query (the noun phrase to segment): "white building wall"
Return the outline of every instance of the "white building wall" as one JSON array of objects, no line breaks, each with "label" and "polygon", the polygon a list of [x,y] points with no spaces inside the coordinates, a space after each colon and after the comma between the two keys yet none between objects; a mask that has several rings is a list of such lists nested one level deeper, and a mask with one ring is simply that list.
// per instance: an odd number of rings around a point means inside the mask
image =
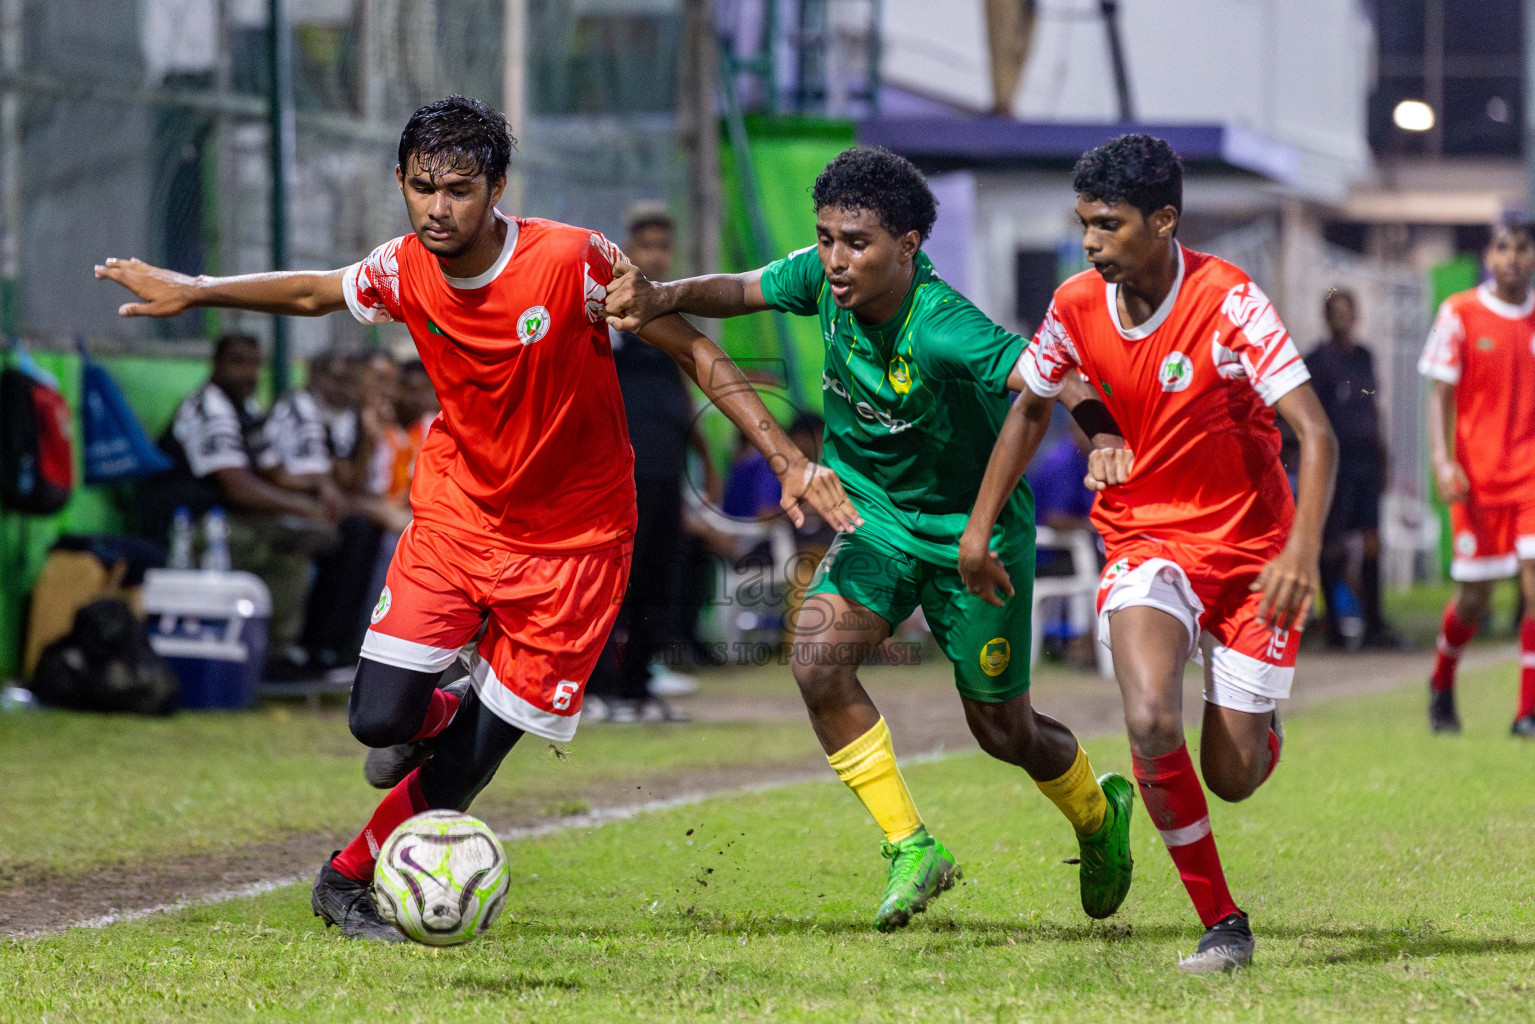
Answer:
[{"label": "white building wall", "polygon": [[[1336,200],[1367,171],[1366,105],[1372,54],[1371,28],[1356,0],[1129,0],[1121,5],[1121,27],[1136,117],[1143,122],[1212,123],[1244,126],[1297,148],[1302,159],[1295,191],[1311,199]],[[883,75],[888,84],[977,112],[992,108],[983,0],[886,0]],[[1012,105],[1013,116],[1026,121],[1113,122],[1119,115],[1105,29],[1092,4],[1041,0],[1031,53]]]}]

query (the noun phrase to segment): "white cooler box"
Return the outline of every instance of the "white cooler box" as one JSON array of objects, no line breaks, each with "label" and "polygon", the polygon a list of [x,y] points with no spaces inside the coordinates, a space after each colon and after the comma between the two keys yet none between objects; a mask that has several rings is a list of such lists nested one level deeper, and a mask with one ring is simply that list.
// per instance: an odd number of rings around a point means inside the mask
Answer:
[{"label": "white cooler box", "polygon": [[256,703],[265,659],[271,603],[268,587],[252,573],[188,570],[150,570],[146,575],[142,594],[150,644],[168,663],[180,681],[183,706],[190,709],[230,709],[251,707]]}]

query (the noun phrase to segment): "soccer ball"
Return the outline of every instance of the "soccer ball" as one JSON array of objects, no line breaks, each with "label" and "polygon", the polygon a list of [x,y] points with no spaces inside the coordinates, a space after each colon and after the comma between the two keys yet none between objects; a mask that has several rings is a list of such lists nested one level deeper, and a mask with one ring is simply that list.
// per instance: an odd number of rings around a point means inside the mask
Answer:
[{"label": "soccer ball", "polygon": [[374,883],[380,913],[410,939],[427,945],[440,946],[464,943],[487,930],[501,913],[509,884],[509,867],[504,849],[494,834],[480,819],[452,810],[431,810],[408,819],[391,834],[377,860]]}]

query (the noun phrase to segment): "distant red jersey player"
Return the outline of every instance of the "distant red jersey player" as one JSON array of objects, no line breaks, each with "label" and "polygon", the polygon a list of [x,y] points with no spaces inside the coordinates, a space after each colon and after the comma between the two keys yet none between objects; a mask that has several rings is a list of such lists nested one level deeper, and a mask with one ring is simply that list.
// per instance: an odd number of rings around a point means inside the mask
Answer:
[{"label": "distant red jersey player", "polygon": [[[961,569],[971,589],[986,596],[1009,581],[987,546],[994,518],[1045,434],[1051,403],[1069,376],[1078,375],[1097,391],[1123,434],[1127,449],[1092,453],[1090,484],[1099,491],[1091,518],[1105,539],[1108,561],[1098,595],[1100,641],[1110,647],[1123,698],[1137,781],[1148,811],[1177,867],[1206,931],[1195,952],[1179,965],[1189,973],[1228,970],[1251,962],[1252,928],[1227,889],[1202,788],[1182,735],[1183,664],[1191,657],[1205,665],[1205,709],[1200,748],[1204,781],[1223,800],[1245,800],[1269,777],[1281,753],[1276,701],[1289,696],[1299,635],[1311,602],[1337,447],[1303,361],[1269,300],[1241,269],[1184,247],[1174,238],[1181,211],[1182,165],[1165,141],[1129,134],[1087,153],[1077,164],[1074,180],[1087,257],[1095,267],[1063,283],[1019,368],[1029,389],[1014,406],[999,437],[961,548]],[[1275,411],[1294,427],[1302,449],[1298,511],[1280,462]]]},{"label": "distant red jersey player", "polygon": [[[401,821],[430,808],[466,809],[523,733],[565,742],[576,732],[584,690],[626,590],[635,513],[633,458],[606,325],[606,290],[623,255],[599,233],[549,221],[509,218],[498,210],[513,140],[504,117],[473,100],[455,96],[417,110],[402,132],[396,175],[415,233],[382,244],[360,263],[339,270],[196,279],[131,260],[107,260],[95,274],[127,285],[143,301],[122,306],[122,315],[174,316],[193,306],[217,306],[291,315],[319,315],[348,308],[363,323],[400,322],[408,328],[443,407],[419,454],[411,492],[414,520],[399,542],[366,637],[349,707],[350,730],[369,747],[369,782],[391,790],[360,834],[321,869],[311,893],[314,911],[349,936],[398,942],[372,900],[372,874],[378,850]],[[769,460],[783,485],[790,518],[802,523],[795,496],[803,496],[838,529],[859,523],[834,474],[810,463],[779,428],[736,366],[712,342],[674,315],[648,324],[641,336],[673,357]],[[473,668],[463,683],[438,689],[443,673],[462,651]]]},{"label": "distant red jersey player", "polygon": [[1453,554],[1451,575],[1459,587],[1445,613],[1430,688],[1430,725],[1434,732],[1460,732],[1461,726],[1453,697],[1458,658],[1485,616],[1494,581],[1519,575],[1526,614],[1520,626],[1521,683],[1512,734],[1535,739],[1535,296],[1530,285],[1535,272],[1535,227],[1522,218],[1507,218],[1494,227],[1483,261],[1492,279],[1481,287],[1451,296],[1441,306],[1419,363],[1419,371],[1433,382],[1429,429],[1437,487],[1450,506]]}]

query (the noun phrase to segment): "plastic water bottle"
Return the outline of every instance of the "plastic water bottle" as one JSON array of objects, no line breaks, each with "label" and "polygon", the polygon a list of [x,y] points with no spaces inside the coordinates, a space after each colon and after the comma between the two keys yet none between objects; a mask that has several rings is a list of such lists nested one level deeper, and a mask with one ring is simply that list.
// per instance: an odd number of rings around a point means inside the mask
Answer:
[{"label": "plastic water bottle", "polygon": [[175,509],[171,531],[168,565],[169,569],[188,570],[194,568],[194,529],[190,509],[186,506],[179,506]]},{"label": "plastic water bottle", "polygon": [[206,514],[203,521],[204,550],[202,555],[201,568],[205,571],[225,572],[230,570],[231,562],[228,539],[228,527],[223,509],[215,507]]},{"label": "plastic water bottle", "polygon": [[40,709],[40,704],[29,690],[12,684],[7,684],[0,688],[0,712],[7,713],[14,713],[35,711]]}]

